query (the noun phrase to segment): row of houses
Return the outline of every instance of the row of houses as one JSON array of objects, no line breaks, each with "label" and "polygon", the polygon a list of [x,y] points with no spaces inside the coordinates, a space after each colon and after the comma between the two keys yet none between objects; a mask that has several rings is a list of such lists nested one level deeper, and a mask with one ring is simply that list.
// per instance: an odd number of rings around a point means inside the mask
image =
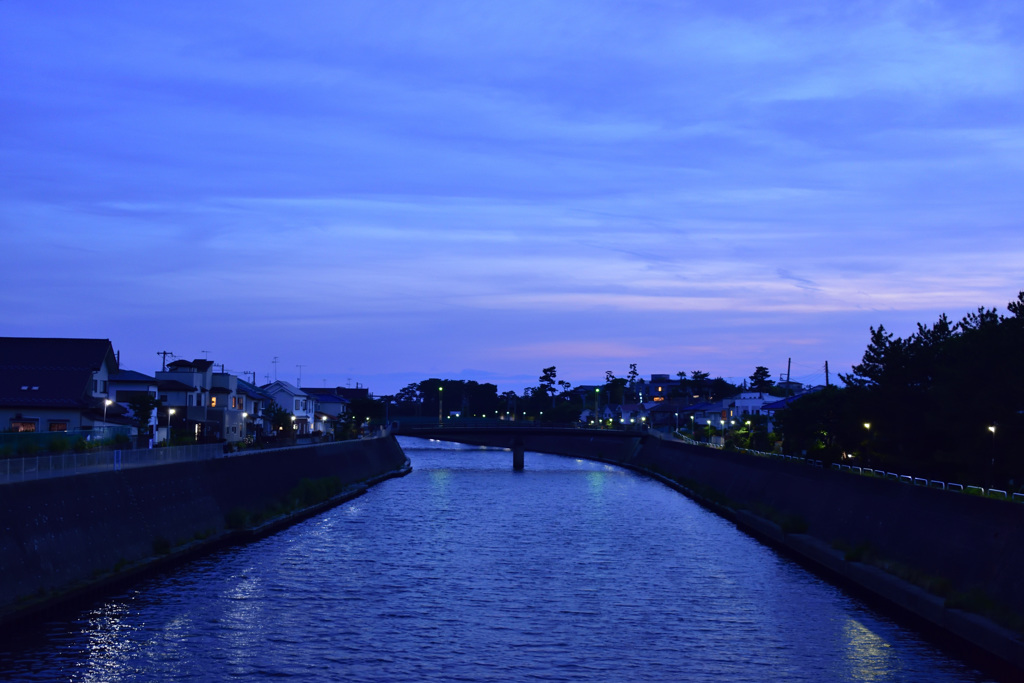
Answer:
[{"label": "row of houses", "polygon": [[763,392],[747,391],[716,401],[694,401],[690,398],[656,400],[618,405],[606,405],[596,410],[587,409],[582,412],[580,420],[585,423],[639,424],[654,428],[702,428],[721,429],[726,426],[744,422],[752,416],[763,416],[767,418],[769,432],[773,429],[772,420],[776,413],[798,397],[817,390],[822,387],[800,387],[802,391],[792,396],[780,397]]},{"label": "row of houses", "polygon": [[138,422],[130,409],[134,399],[144,394],[160,401],[145,421],[144,434],[155,442],[166,441],[169,429],[202,442],[221,441],[235,442],[250,437],[271,437],[276,433],[268,418],[272,405],[291,415],[291,430],[295,436],[318,434],[331,437],[349,412],[350,401],[368,396],[368,390],[339,387],[325,388],[298,387],[281,380],[258,386],[220,368],[208,359],[174,360],[152,374],[120,368],[119,357],[108,339],[0,337],[0,429],[18,432],[85,432],[99,437],[118,427],[135,430]]}]

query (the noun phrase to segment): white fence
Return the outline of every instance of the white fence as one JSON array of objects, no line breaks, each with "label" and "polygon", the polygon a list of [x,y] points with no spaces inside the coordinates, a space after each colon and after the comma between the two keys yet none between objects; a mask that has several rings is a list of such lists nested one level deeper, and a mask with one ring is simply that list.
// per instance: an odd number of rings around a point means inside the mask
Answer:
[{"label": "white fence", "polygon": [[[223,443],[148,449],[90,451],[82,453],[70,453],[5,459],[0,461],[0,484],[117,470],[132,468],[226,457]],[[237,452],[243,455],[246,451]]]}]

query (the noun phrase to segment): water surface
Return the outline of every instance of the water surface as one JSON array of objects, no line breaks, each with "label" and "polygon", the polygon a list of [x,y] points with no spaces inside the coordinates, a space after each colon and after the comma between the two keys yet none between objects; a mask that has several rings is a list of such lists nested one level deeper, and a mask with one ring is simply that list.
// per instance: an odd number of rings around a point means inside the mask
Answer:
[{"label": "water surface", "polygon": [[510,452],[403,439],[415,470],[409,476],[382,483],[364,496],[259,542],[219,552],[152,578],[0,646],[0,669],[9,679],[32,681],[211,681],[287,679],[297,681],[823,681],[984,681],[981,673],[754,540],[667,487],[624,470],[599,463],[528,453],[525,472],[512,473]]}]

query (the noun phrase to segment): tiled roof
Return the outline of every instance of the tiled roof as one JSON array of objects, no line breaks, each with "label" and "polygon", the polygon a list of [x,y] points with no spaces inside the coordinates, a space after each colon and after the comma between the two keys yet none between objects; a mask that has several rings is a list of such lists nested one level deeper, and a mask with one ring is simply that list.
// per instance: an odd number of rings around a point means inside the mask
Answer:
[{"label": "tiled roof", "polygon": [[91,394],[92,373],[101,369],[105,361],[116,371],[116,358],[109,340],[88,339],[34,338],[0,337],[0,406],[13,407],[52,407],[83,408]]}]

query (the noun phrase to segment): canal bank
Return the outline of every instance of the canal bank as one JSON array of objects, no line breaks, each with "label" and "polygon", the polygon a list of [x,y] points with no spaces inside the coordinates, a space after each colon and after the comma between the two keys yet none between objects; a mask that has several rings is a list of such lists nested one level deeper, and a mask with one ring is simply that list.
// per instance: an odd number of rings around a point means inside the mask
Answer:
[{"label": "canal bank", "polygon": [[223,458],[7,484],[0,489],[0,627],[22,618],[226,544],[243,542],[266,534],[358,495],[376,482],[408,472],[409,462],[393,436],[259,451]]},{"label": "canal bank", "polygon": [[1024,583],[1019,581],[1019,569],[1024,566],[1024,549],[1020,529],[1024,529],[1024,505],[935,490],[813,467],[798,461],[759,457],[686,444],[651,434],[589,430],[520,429],[460,435],[454,429],[434,438],[605,461],[653,475],[733,521],[740,528],[790,552],[802,560],[917,617],[925,623],[1024,672],[1024,644],[1018,631],[976,614],[990,609],[1010,616],[1024,614]]}]

